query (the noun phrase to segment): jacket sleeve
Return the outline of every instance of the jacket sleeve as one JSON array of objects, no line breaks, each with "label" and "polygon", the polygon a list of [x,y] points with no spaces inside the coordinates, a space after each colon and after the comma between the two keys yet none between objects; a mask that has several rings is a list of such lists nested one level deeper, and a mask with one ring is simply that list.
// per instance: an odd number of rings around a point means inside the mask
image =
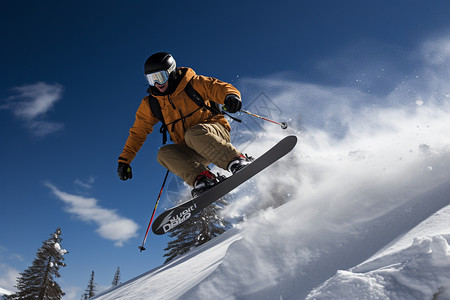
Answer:
[{"label": "jacket sleeve", "polygon": [[220,104],[224,104],[226,96],[230,94],[234,94],[241,98],[240,92],[232,85],[228,83],[224,82],[212,77],[208,77],[199,75],[196,75],[191,82],[194,89],[200,93],[204,100],[211,100]]},{"label": "jacket sleeve", "polygon": [[153,127],[159,120],[152,115],[149,104],[147,98],[149,97],[145,97],[142,101],[136,113],[135,121],[133,125],[129,131],[129,135],[127,139],[126,143],[120,156],[117,162],[122,162],[130,164],[144,143],[148,134],[149,134],[153,131]]}]

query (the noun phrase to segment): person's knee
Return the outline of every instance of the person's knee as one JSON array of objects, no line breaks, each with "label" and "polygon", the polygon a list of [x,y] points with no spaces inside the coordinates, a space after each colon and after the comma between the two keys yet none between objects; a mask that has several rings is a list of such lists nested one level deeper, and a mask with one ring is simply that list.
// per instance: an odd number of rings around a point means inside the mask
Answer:
[{"label": "person's knee", "polygon": [[161,165],[165,166],[166,156],[167,158],[168,153],[172,151],[168,148],[170,147],[161,147],[158,152],[157,156],[157,160]]},{"label": "person's knee", "polygon": [[161,150],[161,148],[158,152],[157,157],[157,161],[161,164],[163,164],[164,158],[163,160],[164,155]]}]

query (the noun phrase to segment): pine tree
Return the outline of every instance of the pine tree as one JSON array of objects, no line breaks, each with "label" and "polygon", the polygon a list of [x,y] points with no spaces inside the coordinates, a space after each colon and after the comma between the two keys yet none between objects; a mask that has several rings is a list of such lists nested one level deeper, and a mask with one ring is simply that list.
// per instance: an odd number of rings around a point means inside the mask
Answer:
[{"label": "pine tree", "polygon": [[95,292],[97,291],[97,285],[94,280],[95,273],[92,271],[87,288],[84,290],[84,294],[81,297],[82,300],[86,300],[91,298],[95,296]]},{"label": "pine tree", "polygon": [[112,282],[112,286],[114,287],[120,284],[120,269],[118,266],[115,274],[114,277],[114,278]]},{"label": "pine tree", "polygon": [[11,300],[22,299],[29,299],[48,300],[61,299],[65,294],[61,289],[59,285],[55,282],[54,277],[60,278],[59,269],[66,266],[63,255],[69,252],[61,248],[60,244],[62,240],[61,235],[61,230],[59,227],[51,236],[50,238],[43,242],[42,247],[38,251],[35,259],[30,267],[18,276],[16,288],[17,288],[18,292],[11,295],[6,298]]},{"label": "pine tree", "polygon": [[95,275],[94,271],[92,271],[89,282],[84,294],[83,293],[82,300],[84,300],[89,299],[95,296],[96,289],[97,285],[94,280],[94,275]]},{"label": "pine tree", "polygon": [[202,212],[197,215],[192,217],[175,228],[169,235],[173,240],[169,241],[167,247],[163,250],[167,252],[163,256],[168,258],[164,261],[167,263],[176,257],[185,253],[191,249],[199,246],[207,242],[213,238],[221,234],[231,227],[230,223],[219,216],[219,212],[228,203],[225,199],[221,199],[203,210]]}]

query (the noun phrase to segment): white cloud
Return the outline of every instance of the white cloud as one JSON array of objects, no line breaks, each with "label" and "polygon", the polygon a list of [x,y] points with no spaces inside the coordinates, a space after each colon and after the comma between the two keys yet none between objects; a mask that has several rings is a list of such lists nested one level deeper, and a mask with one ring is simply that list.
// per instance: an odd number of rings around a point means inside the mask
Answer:
[{"label": "white cloud", "polygon": [[433,65],[440,65],[445,64],[449,61],[450,57],[450,37],[446,36],[438,39],[429,40],[425,42],[421,49],[421,53],[428,64]]},{"label": "white cloud", "polygon": [[9,261],[9,262],[14,261],[24,261],[23,257],[19,254],[15,253],[10,253],[9,249],[8,248],[1,245],[0,246],[0,260],[5,259]]},{"label": "white cloud", "polygon": [[96,180],[92,177],[91,177],[86,180],[78,179],[75,180],[74,183],[75,184],[85,189],[91,189],[92,187],[92,185],[95,181]]},{"label": "white cloud", "polygon": [[16,291],[15,290],[16,280],[19,275],[19,271],[13,268],[6,264],[0,264],[0,273],[3,275],[0,275],[0,287],[4,288],[12,292]]},{"label": "white cloud", "polygon": [[76,216],[83,221],[96,223],[98,226],[97,233],[102,237],[114,241],[116,246],[122,246],[124,242],[131,238],[135,237],[138,226],[134,221],[121,216],[114,210],[104,208],[98,205],[98,200],[94,198],[89,198],[64,192],[60,190],[50,183],[44,184],[51,189],[54,195],[58,197],[62,201],[67,204],[65,211]]},{"label": "white cloud", "polygon": [[71,300],[78,299],[80,292],[81,288],[80,287],[70,286],[66,286],[63,284],[61,284],[62,289],[65,293],[64,297],[62,298],[65,300]]},{"label": "white cloud", "polygon": [[18,118],[23,121],[26,127],[37,137],[43,137],[47,135],[61,130],[64,126],[60,123],[52,122],[45,120],[49,111],[54,107],[55,103],[61,99],[63,91],[63,87],[57,83],[52,85],[43,82],[39,82],[34,84],[11,88],[16,94],[8,99],[9,103],[0,106],[0,109],[5,109],[9,110]]},{"label": "white cloud", "polygon": [[12,260],[17,261],[24,261],[24,259],[20,254],[16,254],[12,253],[14,254],[9,255],[9,258],[8,259],[12,261]]},{"label": "white cloud", "polygon": [[41,82],[35,84],[12,88],[19,94],[13,97],[14,98],[22,100],[17,103],[14,110],[14,114],[23,118],[28,119],[33,119],[48,112],[61,97],[63,89],[59,84],[52,85]]}]

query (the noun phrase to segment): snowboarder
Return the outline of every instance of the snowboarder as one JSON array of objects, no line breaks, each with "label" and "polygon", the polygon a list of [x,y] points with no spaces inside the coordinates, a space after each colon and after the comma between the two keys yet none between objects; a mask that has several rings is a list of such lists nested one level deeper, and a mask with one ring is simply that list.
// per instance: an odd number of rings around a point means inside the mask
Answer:
[{"label": "snowboarder", "polygon": [[[177,68],[175,60],[171,54],[164,52],[159,52],[150,56],[145,63],[144,72],[149,85],[148,91],[149,95],[144,97],[136,113],[136,118],[123,150],[118,160],[118,175],[121,180],[132,179],[132,170],[130,164],[143,144],[146,138],[153,130],[153,126],[160,121],[164,124],[160,132],[166,130],[174,143],[162,146],[159,150],[157,158],[158,162],[167,169],[180,177],[188,184],[193,187],[192,196],[196,197],[219,182],[219,178],[212,173],[208,167],[211,163],[234,174],[248,164],[250,160],[235,148],[230,142],[230,125],[221,112],[215,107],[215,103],[222,104],[225,112],[234,113],[240,110],[242,105],[240,93],[234,86],[214,78],[198,75],[191,68],[181,67]],[[195,102],[192,97],[193,92],[203,101],[201,105]]]}]

